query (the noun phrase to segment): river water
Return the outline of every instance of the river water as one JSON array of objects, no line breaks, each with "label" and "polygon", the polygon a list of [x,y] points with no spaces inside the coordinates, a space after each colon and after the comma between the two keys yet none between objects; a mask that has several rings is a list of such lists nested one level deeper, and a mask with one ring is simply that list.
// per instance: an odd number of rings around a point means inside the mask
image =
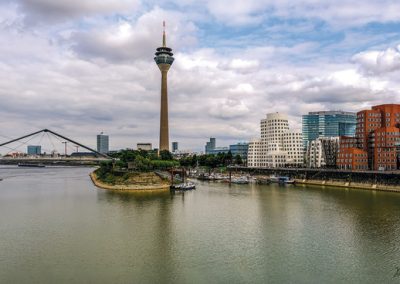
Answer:
[{"label": "river water", "polygon": [[400,283],[400,194],[393,193],[313,187],[265,185],[230,185],[216,183],[198,182],[196,191],[174,194],[124,194],[97,189],[89,179],[90,168],[52,168],[24,169],[13,167],[0,167],[0,184],[0,283],[349,283]]}]

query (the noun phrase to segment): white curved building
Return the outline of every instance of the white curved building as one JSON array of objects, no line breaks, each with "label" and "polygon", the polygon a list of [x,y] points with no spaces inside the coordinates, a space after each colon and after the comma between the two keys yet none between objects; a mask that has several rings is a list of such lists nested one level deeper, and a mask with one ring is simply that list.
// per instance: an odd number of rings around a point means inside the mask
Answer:
[{"label": "white curved building", "polygon": [[248,167],[263,167],[267,168],[276,167],[282,167],[290,165],[297,166],[302,165],[304,157],[302,133],[289,130],[289,125],[287,115],[278,113],[267,114],[266,119],[262,119],[260,124],[261,128],[261,139],[254,140],[249,143],[248,158]]}]

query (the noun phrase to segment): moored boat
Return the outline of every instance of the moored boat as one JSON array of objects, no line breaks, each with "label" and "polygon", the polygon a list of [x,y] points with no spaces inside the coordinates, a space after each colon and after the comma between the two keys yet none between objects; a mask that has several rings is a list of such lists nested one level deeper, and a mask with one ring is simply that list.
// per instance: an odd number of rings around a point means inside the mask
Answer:
[{"label": "moored boat", "polygon": [[18,163],[18,167],[30,167],[39,168],[43,168],[46,166],[42,164],[26,163]]},{"label": "moored boat", "polygon": [[171,186],[171,190],[185,191],[188,190],[196,189],[196,188],[195,184],[191,182],[186,182],[188,183],[180,183],[182,184],[173,185]]},{"label": "moored boat", "polygon": [[289,178],[291,177],[285,176],[271,176],[269,179],[269,181],[273,183],[286,184],[293,184],[296,182],[292,179]]},{"label": "moored boat", "polygon": [[231,183],[238,184],[247,184],[249,183],[249,179],[248,181],[247,177],[241,176],[243,177],[233,178],[232,177]]}]

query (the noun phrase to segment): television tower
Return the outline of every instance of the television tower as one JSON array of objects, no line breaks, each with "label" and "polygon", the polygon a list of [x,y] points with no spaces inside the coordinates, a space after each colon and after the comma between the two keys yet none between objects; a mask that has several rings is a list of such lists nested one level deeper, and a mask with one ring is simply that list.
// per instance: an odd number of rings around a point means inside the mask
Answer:
[{"label": "television tower", "polygon": [[166,46],[165,20],[163,23],[163,42],[162,47],[157,47],[154,59],[160,70],[162,75],[161,82],[161,99],[160,122],[160,130],[159,151],[165,150],[169,150],[169,134],[168,111],[168,102],[167,79],[167,74],[174,60],[172,49]]}]

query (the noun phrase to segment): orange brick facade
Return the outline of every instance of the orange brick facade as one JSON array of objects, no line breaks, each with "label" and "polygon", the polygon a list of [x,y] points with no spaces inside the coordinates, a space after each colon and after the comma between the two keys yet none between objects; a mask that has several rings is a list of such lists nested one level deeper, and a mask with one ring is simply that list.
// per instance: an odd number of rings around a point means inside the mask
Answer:
[{"label": "orange brick facade", "polygon": [[[356,135],[355,139],[350,137],[342,137],[341,145],[339,153],[337,165],[341,168],[346,168],[356,169],[353,167],[364,167],[364,161],[359,164],[354,164],[354,154],[367,156],[368,168],[374,170],[394,170],[400,168],[398,156],[400,143],[400,105],[396,104],[386,104],[372,107],[372,110],[364,110],[357,113],[357,122]],[[362,152],[356,151],[351,149],[363,150]],[[349,155],[353,155],[350,163]],[[347,154],[347,157],[342,157]]]},{"label": "orange brick facade", "polygon": [[337,166],[339,169],[352,170],[368,170],[368,156],[367,152],[359,148],[357,148],[359,143],[358,144],[357,138],[353,137],[346,137],[342,136],[344,137],[340,137],[340,144],[337,159]]}]

